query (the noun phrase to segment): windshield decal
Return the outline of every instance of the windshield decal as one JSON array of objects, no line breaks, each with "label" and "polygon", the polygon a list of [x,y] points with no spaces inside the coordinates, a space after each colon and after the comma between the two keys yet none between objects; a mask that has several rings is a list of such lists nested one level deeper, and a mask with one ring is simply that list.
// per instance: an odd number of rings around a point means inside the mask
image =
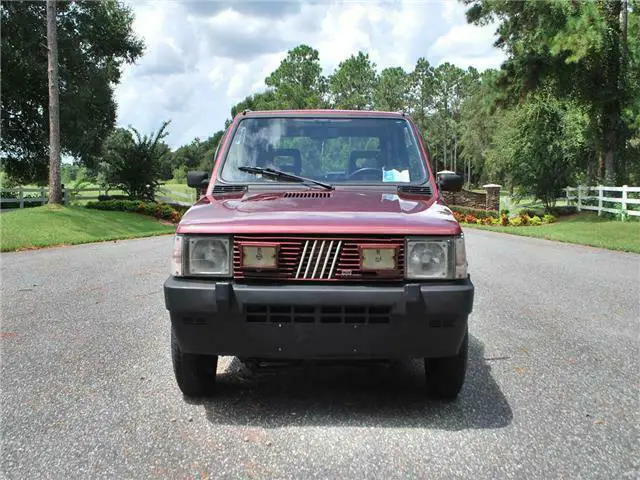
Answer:
[{"label": "windshield decal", "polygon": [[402,171],[395,169],[387,170],[383,169],[383,182],[409,182],[410,180],[409,174],[409,170],[402,170]]}]

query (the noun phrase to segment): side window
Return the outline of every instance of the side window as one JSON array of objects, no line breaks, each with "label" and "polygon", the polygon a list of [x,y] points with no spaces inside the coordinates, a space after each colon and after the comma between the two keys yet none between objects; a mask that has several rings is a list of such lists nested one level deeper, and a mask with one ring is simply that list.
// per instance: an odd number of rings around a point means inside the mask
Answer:
[{"label": "side window", "polygon": [[410,178],[414,179],[421,178],[426,173],[424,165],[419,153],[419,149],[407,125],[403,128],[404,134],[404,138],[406,150],[408,153]]},{"label": "side window", "polygon": [[216,147],[213,157],[214,163],[217,159],[220,148],[224,141],[228,133],[228,130],[226,130],[220,139]]}]

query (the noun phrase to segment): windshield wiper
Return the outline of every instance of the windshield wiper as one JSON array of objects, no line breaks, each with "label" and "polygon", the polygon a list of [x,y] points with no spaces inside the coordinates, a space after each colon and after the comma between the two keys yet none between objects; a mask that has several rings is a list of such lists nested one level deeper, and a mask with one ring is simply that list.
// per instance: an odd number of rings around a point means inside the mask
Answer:
[{"label": "windshield wiper", "polygon": [[329,190],[333,190],[335,186],[325,183],[304,177],[279,170],[270,168],[247,166],[242,166],[237,168],[241,171],[256,174],[261,174],[268,178],[290,181],[301,183],[311,183],[320,186]]}]

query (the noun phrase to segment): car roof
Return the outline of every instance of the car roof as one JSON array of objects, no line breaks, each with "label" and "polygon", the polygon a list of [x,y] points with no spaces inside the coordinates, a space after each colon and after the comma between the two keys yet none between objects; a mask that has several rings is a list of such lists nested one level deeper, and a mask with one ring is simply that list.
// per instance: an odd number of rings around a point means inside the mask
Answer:
[{"label": "car roof", "polygon": [[405,118],[409,116],[402,112],[377,111],[371,110],[351,110],[329,109],[313,109],[295,110],[270,110],[256,111],[246,110],[238,114],[238,116],[251,117],[287,117],[291,116],[300,117],[314,117],[319,116],[328,117],[366,117],[389,118]]}]

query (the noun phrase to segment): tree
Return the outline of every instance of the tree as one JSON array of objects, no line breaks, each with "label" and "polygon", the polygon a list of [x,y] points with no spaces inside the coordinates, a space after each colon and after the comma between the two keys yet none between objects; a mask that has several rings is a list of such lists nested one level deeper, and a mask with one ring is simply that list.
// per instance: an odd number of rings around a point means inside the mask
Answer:
[{"label": "tree", "polygon": [[235,105],[231,109],[231,118],[226,120],[224,126],[225,130],[229,127],[233,118],[238,114],[245,110],[250,110],[255,111],[276,109],[280,108],[274,91],[270,89],[268,90],[250,95]]},{"label": "tree", "polygon": [[488,156],[492,161],[493,173],[501,176],[509,183],[513,182],[520,187],[520,195],[532,195],[543,202],[546,208],[551,208],[562,194],[562,189],[576,180],[576,174],[583,165],[587,146],[588,116],[585,108],[575,101],[569,102],[559,100],[549,87],[529,96],[525,102],[505,113],[501,120]]},{"label": "tree", "polygon": [[492,143],[502,111],[495,106],[495,99],[499,96],[495,82],[498,74],[497,70],[490,69],[483,72],[477,81],[468,78],[467,87],[467,95],[461,107],[460,114],[460,131],[461,159],[467,163],[467,182],[471,184],[472,166],[476,180],[483,181],[491,180],[486,176],[485,167],[487,153]]},{"label": "tree", "polygon": [[278,68],[265,79],[265,84],[274,90],[274,96],[279,108],[288,109],[308,109],[319,108],[324,105],[324,96],[326,92],[326,80],[322,75],[318,51],[306,45],[302,44],[289,51],[286,57],[280,64]]},{"label": "tree", "polygon": [[169,169],[171,174],[169,178],[186,178],[186,172],[190,170],[212,170],[214,155],[221,140],[224,133],[223,131],[219,131],[206,140],[201,142],[199,138],[194,139],[191,143],[180,147],[174,152],[166,157],[163,164],[164,170]]},{"label": "tree", "polygon": [[376,85],[377,77],[375,69],[376,65],[370,60],[369,55],[362,52],[358,52],[357,56],[351,56],[339,64],[337,69],[329,78],[329,91],[335,108],[344,109],[364,110],[372,108],[374,91]]},{"label": "tree", "polygon": [[436,136],[436,141],[442,146],[444,167],[453,170],[457,170],[457,124],[462,98],[462,93],[465,71],[445,61],[434,70],[433,85],[433,98],[436,111],[435,118],[436,119],[434,132]]},{"label": "tree", "polygon": [[[56,1],[61,147],[62,154],[71,156],[87,166],[95,166],[103,142],[115,125],[116,107],[113,97],[113,86],[119,82],[122,65],[132,63],[143,53],[143,42],[134,36],[132,29],[133,16],[130,9],[113,0],[97,1]],[[2,100],[0,149],[5,157],[3,167],[11,177],[23,183],[45,183],[48,176],[49,159],[48,136],[49,119],[47,51],[44,47],[47,27],[47,5],[43,2],[3,2],[0,7],[2,17],[1,40]]]},{"label": "tree", "polygon": [[433,109],[434,83],[434,73],[433,68],[425,58],[421,57],[417,61],[413,71],[409,75],[409,95],[408,102],[409,110],[420,129],[423,130],[426,126],[426,119]]},{"label": "tree", "polygon": [[171,121],[165,121],[157,133],[143,136],[132,126],[127,129],[117,128],[106,140],[103,147],[103,160],[102,165],[106,183],[112,188],[121,189],[133,198],[153,201],[155,197],[155,192],[160,182],[160,171],[163,155],[167,155],[167,151],[159,141],[169,133],[165,130]]},{"label": "tree", "polygon": [[48,66],[49,106],[49,181],[48,203],[52,204],[62,204],[61,178],[60,136],[59,113],[59,90],[58,67],[58,54],[56,18],[56,2],[53,0],[47,0],[47,32]]},{"label": "tree", "polygon": [[[409,87],[407,102],[408,111],[412,116],[418,129],[424,138],[429,140],[429,145],[432,161],[435,162],[433,146],[431,142],[429,123],[428,119],[433,110],[433,101],[434,77],[433,68],[425,58],[421,57],[417,61],[413,71],[408,76],[408,89]],[[430,167],[436,168],[435,164]]]},{"label": "tree", "polygon": [[408,74],[400,67],[390,67],[381,71],[374,92],[374,105],[376,109],[388,111],[399,111],[405,108],[408,100],[409,88]]},{"label": "tree", "polygon": [[627,31],[625,48],[626,60],[623,64],[626,68],[625,77],[626,81],[625,86],[630,101],[624,106],[622,115],[624,124],[627,129],[625,133],[626,141],[625,171],[626,177],[622,176],[621,180],[626,180],[632,184],[638,184],[640,180],[640,40],[640,0],[630,0],[628,3],[629,9],[626,27]]},{"label": "tree", "polygon": [[[497,19],[499,23],[495,45],[505,50],[508,57],[502,67],[499,83],[511,103],[525,100],[528,95],[544,87],[552,86],[555,94],[567,100],[574,99],[588,107],[591,127],[596,137],[592,143],[603,163],[606,181],[613,184],[616,180],[616,171],[624,155],[628,127],[624,126],[622,113],[633,99],[626,79],[639,76],[640,72],[629,68],[633,64],[626,52],[631,53],[640,40],[631,36],[621,38],[627,27],[621,28],[623,2],[619,0],[558,0],[553,2],[494,0],[461,0],[468,5],[467,18],[470,23],[481,24]],[[637,2],[630,2],[630,15],[637,15]]]}]

